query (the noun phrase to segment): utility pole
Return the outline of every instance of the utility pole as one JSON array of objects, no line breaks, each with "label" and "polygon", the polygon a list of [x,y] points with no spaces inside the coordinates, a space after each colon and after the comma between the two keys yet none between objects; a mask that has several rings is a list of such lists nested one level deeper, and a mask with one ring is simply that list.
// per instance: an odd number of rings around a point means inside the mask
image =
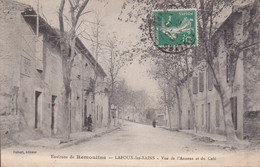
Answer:
[{"label": "utility pole", "polygon": [[37,0],[37,10],[36,23],[37,21],[36,26],[36,36],[39,37],[39,0]]}]

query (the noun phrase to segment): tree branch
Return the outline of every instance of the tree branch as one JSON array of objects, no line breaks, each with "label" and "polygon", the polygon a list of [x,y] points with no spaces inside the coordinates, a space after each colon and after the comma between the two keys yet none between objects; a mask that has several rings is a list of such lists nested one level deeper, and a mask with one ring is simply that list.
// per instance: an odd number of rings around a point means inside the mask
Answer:
[{"label": "tree branch", "polygon": [[65,0],[61,0],[60,6],[59,9],[59,18],[60,30],[62,36],[64,33],[64,24],[63,17],[63,13],[65,2]]}]

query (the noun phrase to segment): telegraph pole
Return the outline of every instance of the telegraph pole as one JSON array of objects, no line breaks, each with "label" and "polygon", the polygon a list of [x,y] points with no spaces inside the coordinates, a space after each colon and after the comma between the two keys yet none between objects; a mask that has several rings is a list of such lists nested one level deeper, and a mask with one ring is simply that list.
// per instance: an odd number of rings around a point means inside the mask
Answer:
[{"label": "telegraph pole", "polygon": [[37,10],[36,23],[37,21],[36,26],[36,36],[39,37],[39,0],[35,0],[37,1]]}]

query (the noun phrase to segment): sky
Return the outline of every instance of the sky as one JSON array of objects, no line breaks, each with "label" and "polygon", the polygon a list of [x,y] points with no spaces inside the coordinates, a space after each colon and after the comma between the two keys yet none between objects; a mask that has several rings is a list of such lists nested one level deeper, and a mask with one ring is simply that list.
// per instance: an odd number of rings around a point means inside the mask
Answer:
[{"label": "sky", "polygon": [[[84,21],[86,21],[86,24],[82,24],[80,30],[86,28],[90,31],[89,27],[91,27],[91,22],[95,22],[95,16],[97,12],[101,19],[102,18],[101,22],[103,25],[101,32],[102,38],[101,42],[104,43],[107,36],[112,36],[112,34],[116,34],[118,40],[122,41],[119,46],[118,44],[119,50],[125,50],[130,48],[139,41],[140,38],[137,36],[140,34],[140,30],[138,28],[139,25],[132,23],[127,23],[123,21],[119,21],[118,18],[120,14],[122,5],[125,0],[90,0],[85,10],[86,11],[92,11],[88,14],[84,15]],[[144,64],[139,64],[138,58],[139,60],[140,55],[134,55],[134,60],[132,64],[125,67],[121,70],[120,76],[125,79],[127,83],[131,88],[135,90],[139,90],[143,89],[147,91],[150,95],[154,97],[158,96],[159,92],[157,82],[149,77],[147,70],[152,67],[148,63]],[[39,0],[40,12],[41,16],[43,16],[51,26],[58,28],[58,11],[60,0]],[[32,6],[36,11],[37,0],[16,0],[16,1],[28,4]],[[92,52],[91,46],[89,41],[85,41],[82,39],[87,48]],[[102,66],[102,59],[98,61]]]}]

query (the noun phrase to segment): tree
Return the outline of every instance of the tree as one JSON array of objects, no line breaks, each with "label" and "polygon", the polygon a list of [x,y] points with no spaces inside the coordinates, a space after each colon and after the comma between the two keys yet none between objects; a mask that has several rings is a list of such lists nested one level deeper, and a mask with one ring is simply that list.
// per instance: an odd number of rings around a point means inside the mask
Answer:
[{"label": "tree", "polygon": [[[60,46],[60,55],[62,59],[62,66],[63,82],[65,89],[64,87],[63,98],[64,112],[65,130],[64,135],[65,133],[65,140],[69,140],[70,136],[69,121],[69,105],[70,101],[69,101],[71,93],[71,71],[74,59],[77,54],[75,49],[76,39],[77,38],[76,33],[77,27],[81,16],[86,13],[83,12],[87,5],[89,1],[90,0],[61,0],[60,3],[58,15],[59,15],[59,22],[60,40],[59,38]],[[64,24],[64,17],[66,17],[64,13],[65,7],[65,3],[68,2],[69,4],[69,9],[70,17],[69,21],[70,23],[70,27],[68,31],[65,30],[66,28]]]},{"label": "tree", "polygon": [[[181,81],[185,75],[182,75],[183,68],[182,66],[182,62],[177,60],[176,61],[177,57],[175,58],[174,59],[172,55],[170,55],[163,53],[150,53],[149,56],[152,57],[155,64],[155,67],[150,72],[154,78],[158,81],[159,87],[162,93],[162,100],[164,104],[165,111],[167,112],[169,120],[169,125],[171,129],[172,127],[172,115],[174,111],[174,106],[177,105],[178,111],[178,113],[176,113],[177,119],[178,120],[182,111],[180,93],[183,84]],[[180,122],[178,121],[178,127],[176,128],[181,128]]]},{"label": "tree", "polygon": [[119,75],[120,70],[126,65],[128,61],[130,61],[132,56],[130,53],[130,51],[120,51],[117,49],[117,45],[118,41],[116,37],[116,36],[111,37],[107,39],[108,52],[110,52],[105,56],[107,57],[102,57],[106,60],[106,64],[108,73],[108,77],[107,82],[109,90],[109,107],[108,122],[110,127],[111,119],[111,106],[113,103],[113,99],[115,99],[114,95],[115,91],[115,84],[117,83]]},{"label": "tree", "polygon": [[[104,26],[102,23],[102,19],[99,13],[95,12],[95,18],[94,22],[88,22],[91,23],[93,25],[91,29],[91,35],[83,30],[81,34],[82,38],[87,39],[85,40],[90,40],[94,51],[96,61],[95,62],[94,67],[94,71],[93,88],[92,92],[93,102],[93,106],[96,106],[96,94],[97,94],[104,90],[99,90],[99,87],[103,85],[103,81],[99,82],[98,79],[98,72],[97,67],[98,69],[98,64],[100,53],[101,53],[103,48],[100,46],[102,46],[101,39],[102,27]],[[83,35],[83,32],[90,38],[87,38]],[[92,119],[96,121],[95,114]],[[96,108],[97,107],[92,108],[95,110]],[[92,125],[95,126],[95,125],[96,124]]]},{"label": "tree", "polygon": [[135,118],[135,116],[139,117],[139,119],[143,119],[145,116],[145,109],[149,108],[152,101],[151,99],[145,90],[131,90],[130,94],[129,92],[130,100],[129,102],[133,109],[132,114],[133,114],[133,118]]},{"label": "tree", "polygon": [[[206,61],[207,67],[212,71],[214,79],[214,86],[219,94],[221,98],[226,133],[227,141],[237,141],[237,139],[231,117],[231,110],[230,103],[227,92],[224,87],[220,81],[220,78],[216,74],[216,66],[214,65],[214,61],[213,47],[213,35],[216,29],[216,24],[220,16],[222,11],[229,8],[233,5],[234,1],[229,1],[223,0],[217,1],[213,0],[169,0],[149,3],[149,1],[143,1],[134,0],[130,1],[125,1],[121,11],[125,11],[128,15],[126,21],[132,21],[141,20],[142,22],[140,28],[143,32],[141,41],[145,47],[150,46],[153,44],[149,30],[151,23],[151,16],[152,10],[160,9],[179,8],[198,8],[198,25],[199,41],[201,45],[193,49],[192,48],[193,54],[192,58],[196,58],[198,62],[199,61]],[[233,45],[228,47],[228,51],[232,58],[232,64],[235,65],[241,51],[248,46],[247,42],[249,38],[245,37],[243,38],[245,39],[239,42],[234,42]],[[136,10],[127,11],[127,8],[132,8]],[[253,24],[256,19],[252,19],[250,24]],[[260,42],[256,42],[251,45],[256,45]],[[258,6],[257,4],[252,6]],[[122,20],[122,17],[118,18]],[[144,16],[146,17],[139,17]]]},{"label": "tree", "polygon": [[118,82],[115,83],[114,88],[114,92],[112,97],[111,98],[111,104],[115,104],[117,106],[119,118],[121,116],[123,119],[124,117],[126,108],[130,105],[130,100],[131,100],[129,95],[130,95],[131,90],[126,83],[126,81],[122,79],[123,80],[119,79],[118,78]]}]

